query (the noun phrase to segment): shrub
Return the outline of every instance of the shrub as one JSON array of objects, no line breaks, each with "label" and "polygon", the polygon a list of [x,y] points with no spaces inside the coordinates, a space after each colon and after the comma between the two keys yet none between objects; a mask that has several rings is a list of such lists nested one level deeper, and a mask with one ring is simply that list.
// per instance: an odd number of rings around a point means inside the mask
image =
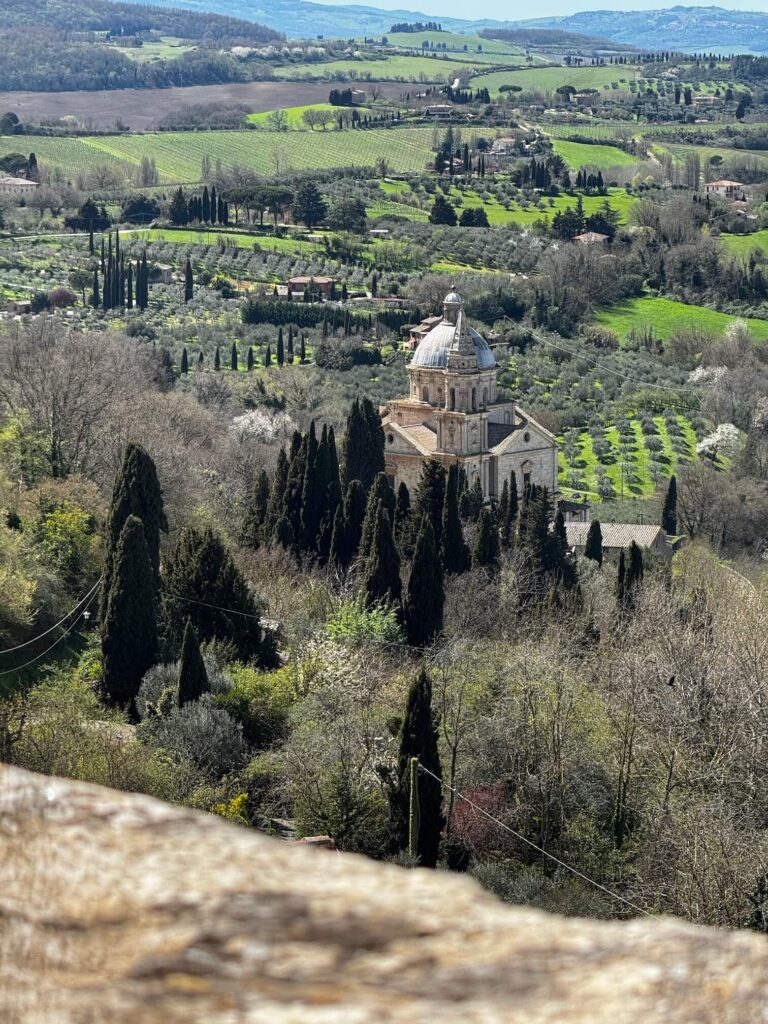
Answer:
[{"label": "shrub", "polygon": [[223,709],[242,727],[243,737],[248,745],[262,749],[274,745],[286,736],[289,711],[296,699],[297,691],[291,671],[288,667],[271,672],[260,672],[251,666],[235,665],[230,667],[231,685],[227,691],[219,692],[215,699],[216,707]]},{"label": "shrub", "polygon": [[174,706],[165,717],[156,716],[145,719],[137,728],[137,735],[147,745],[167,751],[181,761],[188,761],[195,765],[209,780],[214,781],[244,763],[246,752],[242,728],[226,711],[215,706],[210,695],[180,707]]}]

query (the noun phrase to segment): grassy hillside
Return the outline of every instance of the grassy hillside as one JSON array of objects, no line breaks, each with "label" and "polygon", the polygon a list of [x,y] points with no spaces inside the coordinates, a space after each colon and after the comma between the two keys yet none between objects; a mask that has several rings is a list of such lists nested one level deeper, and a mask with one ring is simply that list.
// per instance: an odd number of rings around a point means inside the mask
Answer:
[{"label": "grassy hillside", "polygon": [[[644,330],[651,328],[658,337],[665,338],[677,329],[694,326],[720,334],[736,318],[701,306],[691,305],[669,299],[652,297],[642,297],[627,302],[602,312],[595,318],[595,322],[616,332],[624,340],[631,330]],[[768,321],[747,319],[747,323],[755,338],[768,341]]]},{"label": "grassy hillside", "polygon": [[573,85],[577,90],[591,88],[602,89],[615,87],[626,89],[630,80],[638,77],[638,69],[632,66],[602,66],[574,68],[561,66],[537,66],[525,69],[496,72],[480,77],[475,84],[487,87],[492,94],[498,94],[501,85],[516,85],[527,91],[550,92],[563,85]]}]

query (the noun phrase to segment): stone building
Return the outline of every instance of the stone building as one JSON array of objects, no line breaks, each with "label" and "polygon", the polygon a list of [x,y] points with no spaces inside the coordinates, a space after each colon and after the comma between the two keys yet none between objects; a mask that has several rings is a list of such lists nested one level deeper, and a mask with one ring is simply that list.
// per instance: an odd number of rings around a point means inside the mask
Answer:
[{"label": "stone building", "polygon": [[499,498],[505,481],[514,472],[519,494],[528,482],[547,487],[552,494],[557,492],[557,443],[555,437],[512,401],[498,401],[495,358],[485,339],[468,325],[461,296],[453,292],[445,297],[443,317],[419,342],[408,368],[410,396],[389,402],[383,416],[386,470],[393,487],[404,481],[411,492],[417,487],[425,459],[435,458],[447,468],[455,462],[465,470],[470,487],[479,476],[486,499]]}]

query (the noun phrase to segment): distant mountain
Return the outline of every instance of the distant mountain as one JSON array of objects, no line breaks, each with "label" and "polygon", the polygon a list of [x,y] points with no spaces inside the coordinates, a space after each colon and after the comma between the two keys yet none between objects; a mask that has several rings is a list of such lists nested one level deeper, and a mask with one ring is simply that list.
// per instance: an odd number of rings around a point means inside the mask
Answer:
[{"label": "distant mountain", "polygon": [[556,28],[588,35],[593,35],[636,46],[644,50],[672,49],[690,52],[714,52],[718,53],[741,52],[768,53],[768,13],[753,11],[736,11],[713,7],[690,7],[676,6],[668,9],[635,11],[607,10],[587,11],[568,16],[533,19],[517,22],[514,27],[529,28]]}]

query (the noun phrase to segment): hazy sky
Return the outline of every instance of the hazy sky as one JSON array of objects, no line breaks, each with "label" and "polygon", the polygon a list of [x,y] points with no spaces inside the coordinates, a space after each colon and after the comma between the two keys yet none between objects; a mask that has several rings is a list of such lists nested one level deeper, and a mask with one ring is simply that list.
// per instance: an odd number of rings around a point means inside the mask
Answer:
[{"label": "hazy sky", "polygon": [[[614,2],[610,0],[539,0],[535,3],[511,3],[507,0],[486,0],[475,6],[468,5],[466,0],[399,0],[325,0],[329,2],[358,4],[386,9],[417,10],[437,17],[443,16],[473,20],[482,18],[515,21],[554,15],[566,15],[585,10],[608,10],[615,9],[638,10],[675,6],[674,0],[626,0]],[[717,6],[730,9],[755,10],[768,11],[768,0],[749,0],[740,3],[723,0]],[[714,5],[711,0],[700,0],[699,3],[685,4],[685,6],[703,6]]]}]

